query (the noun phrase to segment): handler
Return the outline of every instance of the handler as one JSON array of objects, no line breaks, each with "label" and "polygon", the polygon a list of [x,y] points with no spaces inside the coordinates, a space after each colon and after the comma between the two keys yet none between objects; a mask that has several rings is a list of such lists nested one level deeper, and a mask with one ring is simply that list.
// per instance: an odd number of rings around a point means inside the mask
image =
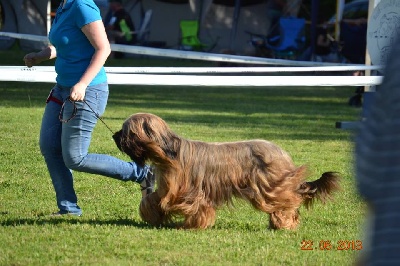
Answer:
[{"label": "handler", "polygon": [[26,66],[31,67],[49,59],[57,58],[55,62],[55,68],[57,75],[56,84],[50,92],[42,120],[40,135],[40,148],[48,168],[56,194],[56,199],[59,210],[55,215],[70,214],[80,216],[82,211],[77,202],[77,197],[74,189],[72,170],[101,175],[125,181],[131,180],[141,184],[143,188],[142,197],[150,193],[154,184],[154,177],[148,165],[142,167],[133,162],[126,162],[108,155],[88,153],[93,130],[97,121],[97,117],[104,113],[108,99],[109,91],[104,64],[111,51],[99,9],[92,0],[63,0],[57,10],[49,35],[50,45],[39,52],[26,54],[24,58]]}]

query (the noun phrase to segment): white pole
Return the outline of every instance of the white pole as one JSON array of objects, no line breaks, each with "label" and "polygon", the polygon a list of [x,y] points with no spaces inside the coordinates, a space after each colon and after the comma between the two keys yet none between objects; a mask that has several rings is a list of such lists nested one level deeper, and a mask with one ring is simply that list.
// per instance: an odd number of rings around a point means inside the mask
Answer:
[{"label": "white pole", "polygon": [[[381,0],[369,0],[368,17],[368,21],[370,21],[370,18],[374,9],[376,6],[380,1]],[[368,51],[368,49],[366,49],[365,64],[366,65],[371,65],[371,60],[370,55]],[[375,91],[375,86],[365,86],[363,90],[367,92],[371,92]],[[365,73],[366,76],[370,76],[371,74],[371,70],[366,70]]]},{"label": "white pole", "polygon": [[51,25],[51,0],[48,0],[47,9],[47,19],[46,23],[47,27],[47,34],[49,33]]},{"label": "white pole", "polygon": [[339,41],[340,35],[340,21],[342,20],[344,5],[344,0],[337,0],[336,14],[335,29],[335,38],[338,42]]}]

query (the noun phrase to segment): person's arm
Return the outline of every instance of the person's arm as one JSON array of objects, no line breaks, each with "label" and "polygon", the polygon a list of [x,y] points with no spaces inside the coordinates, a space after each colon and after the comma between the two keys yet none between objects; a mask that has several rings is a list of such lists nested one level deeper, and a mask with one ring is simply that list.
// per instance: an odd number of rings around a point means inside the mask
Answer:
[{"label": "person's arm", "polygon": [[82,31],[86,36],[94,48],[95,52],[92,57],[91,61],[89,65],[77,84],[74,85],[71,89],[71,93],[70,98],[75,101],[81,101],[84,99],[86,88],[102,68],[111,52],[110,45],[104,27],[103,22],[99,20],[88,24],[82,27]]},{"label": "person's arm", "polygon": [[34,65],[37,65],[44,61],[51,59],[53,59],[57,56],[55,47],[52,45],[50,45],[46,47],[39,52],[36,52],[30,53],[24,56],[23,60],[24,60],[26,66],[30,68],[31,67]]}]

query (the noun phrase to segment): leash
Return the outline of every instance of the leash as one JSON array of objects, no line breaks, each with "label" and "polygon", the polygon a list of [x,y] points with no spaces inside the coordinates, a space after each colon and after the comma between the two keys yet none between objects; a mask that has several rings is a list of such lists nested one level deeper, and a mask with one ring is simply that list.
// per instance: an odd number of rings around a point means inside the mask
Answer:
[{"label": "leash", "polygon": [[85,99],[83,99],[83,101],[91,110],[95,115],[108,129],[113,135],[114,133],[111,129],[98,114],[98,113],[94,111],[92,107],[89,105]]},{"label": "leash", "polygon": [[[75,102],[76,101],[71,100],[69,96],[62,104],[62,106],[59,115],[59,119],[62,123],[66,123],[68,122],[75,117],[77,112],[77,108]],[[67,101],[68,101],[73,104],[74,107],[72,115],[67,119],[64,120],[62,117],[63,109],[64,111],[64,106]],[[94,110],[88,103],[84,98],[83,101],[89,108],[94,114],[96,117],[98,119],[105,125],[112,134],[114,134],[114,133],[111,129],[104,121],[99,115],[98,113],[94,111]]]}]

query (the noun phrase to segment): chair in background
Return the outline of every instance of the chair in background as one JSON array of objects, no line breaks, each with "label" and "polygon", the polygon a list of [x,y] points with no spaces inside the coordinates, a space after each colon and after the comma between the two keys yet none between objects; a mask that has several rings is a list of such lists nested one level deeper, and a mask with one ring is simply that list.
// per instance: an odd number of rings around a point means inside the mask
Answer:
[{"label": "chair in background", "polygon": [[300,53],[304,49],[305,43],[305,19],[301,18],[287,17],[289,18],[282,17],[279,21],[279,35],[269,37],[267,36],[246,31],[252,37],[250,42],[256,49],[256,55],[258,56],[274,58],[295,59]]},{"label": "chair in background", "polygon": [[281,18],[279,22],[280,30],[280,35],[272,37],[268,39],[265,44],[267,48],[271,50],[273,57],[280,58],[295,59],[297,55],[301,52],[305,45],[305,18],[300,18],[289,17],[287,18]]},{"label": "chair in background", "polygon": [[[114,29],[114,25],[117,21],[117,17],[113,16],[112,10],[109,10],[104,19],[104,23],[109,37],[111,41],[117,43],[121,44],[136,45],[141,45],[148,39],[150,31],[150,24],[152,16],[152,10],[150,9],[145,12],[143,12],[139,27],[134,30],[135,28],[133,21],[128,13],[126,15],[128,20],[129,16],[129,22],[125,19],[121,19],[119,22],[119,29],[117,30]],[[116,41],[118,38],[119,42]]]},{"label": "chair in background", "polygon": [[134,34],[136,34],[136,44],[139,45],[144,45],[148,39],[150,32],[150,24],[152,17],[153,11],[150,9],[145,12],[139,28],[137,31],[131,32]]},{"label": "chair in background", "polygon": [[149,41],[150,31],[150,26],[153,13],[153,10],[149,9],[145,11],[139,27],[137,31],[131,32],[131,33],[136,35],[136,41],[133,45],[152,47],[160,48],[165,47],[166,43],[167,42],[161,41]]},{"label": "chair in background", "polygon": [[199,22],[196,20],[181,20],[180,23],[180,30],[181,34],[180,43],[180,49],[184,50],[203,51],[205,51],[203,50],[209,46],[203,43],[202,43],[198,37],[199,29]]}]

